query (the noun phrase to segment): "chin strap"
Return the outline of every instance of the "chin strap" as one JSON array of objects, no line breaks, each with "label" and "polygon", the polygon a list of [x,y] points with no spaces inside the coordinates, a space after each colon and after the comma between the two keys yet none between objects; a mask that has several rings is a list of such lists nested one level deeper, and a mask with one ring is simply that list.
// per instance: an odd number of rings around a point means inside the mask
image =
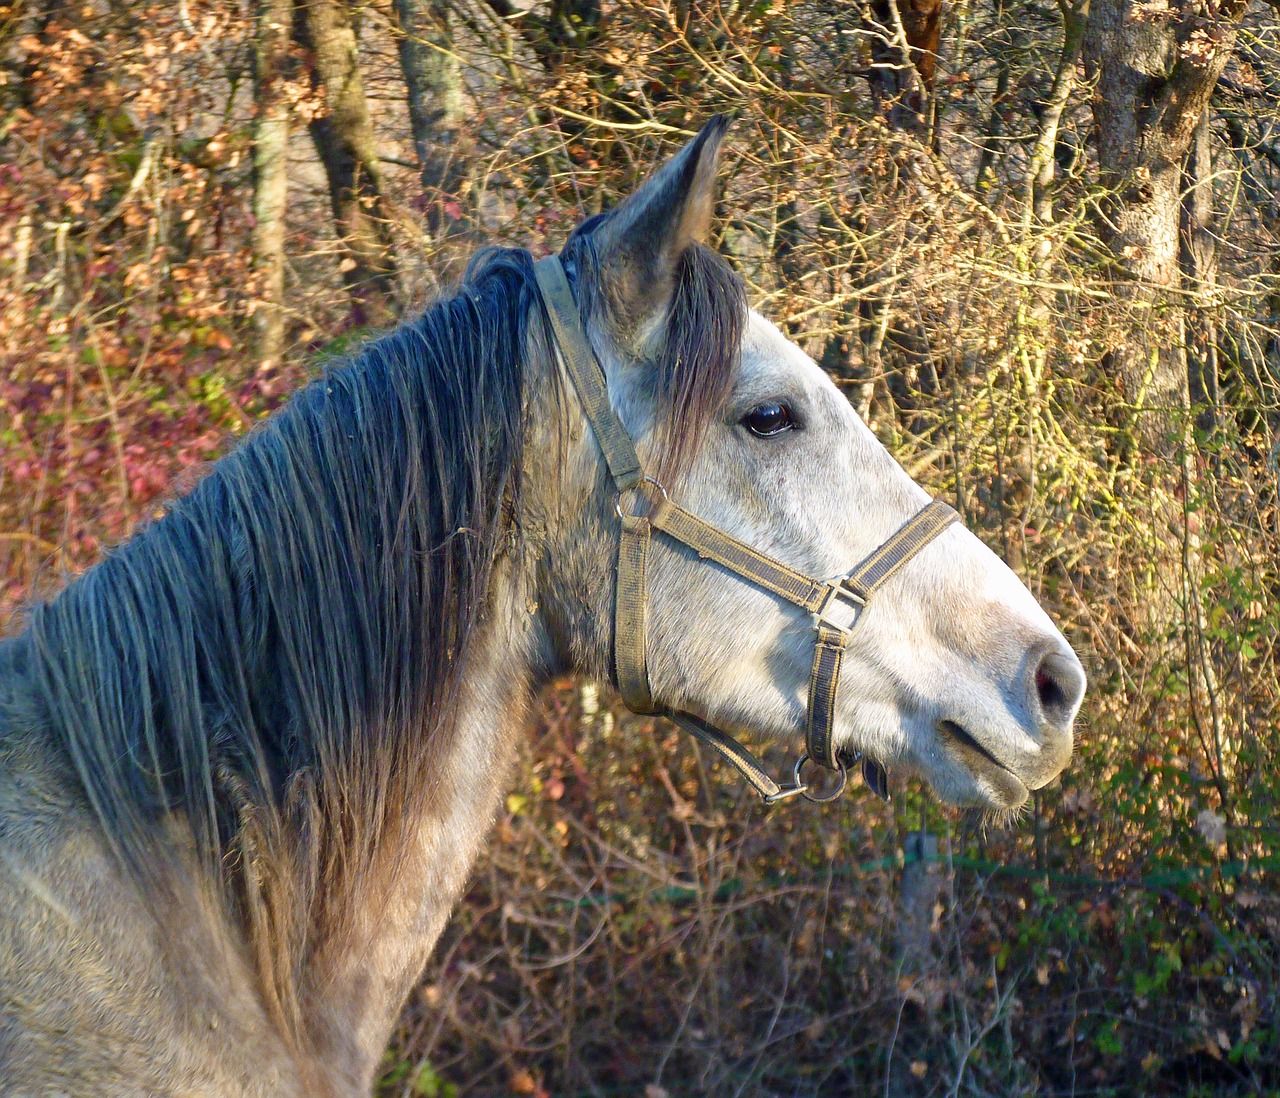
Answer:
[{"label": "chin strap", "polygon": [[[848,766],[833,747],[832,738],[843,654],[868,598],[907,562],[959,517],[947,504],[934,499],[851,572],[832,581],[811,577],[736,539],[673,502],[660,482],[644,475],[631,438],[609,402],[605,378],[583,332],[570,286],[557,256],[535,262],[535,274],[559,350],[619,494],[616,509],[621,527],[615,593],[614,660],[617,683],[625,704],[634,712],[665,716],[720,753],[769,804],[801,794],[812,800],[831,800],[843,790]],[[811,613],[816,633],[807,704],[806,752],[795,765],[791,786],[780,787],[734,737],[696,716],[656,705],[649,681],[646,652],[649,557],[655,530],[743,579]],[[815,796],[800,775],[807,760],[840,773],[838,787],[828,795]],[[869,787],[888,800],[887,778],[882,764],[863,757],[862,772]]]}]

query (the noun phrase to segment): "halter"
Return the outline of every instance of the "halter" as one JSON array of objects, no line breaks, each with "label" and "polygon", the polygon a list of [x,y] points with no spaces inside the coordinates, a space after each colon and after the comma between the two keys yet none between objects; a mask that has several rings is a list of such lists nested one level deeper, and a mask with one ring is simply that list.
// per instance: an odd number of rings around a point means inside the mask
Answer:
[{"label": "halter", "polygon": [[[620,525],[615,597],[614,660],[617,683],[624,702],[632,712],[665,716],[723,755],[768,804],[799,795],[815,801],[833,800],[845,787],[848,763],[861,758],[864,780],[878,795],[888,800],[887,780],[883,765],[866,756],[847,761],[831,744],[842,657],[868,599],[903,565],[958,518],[954,509],[935,499],[850,572],[831,581],[810,577],[734,538],[673,502],[660,482],[644,474],[632,439],[610,403],[604,375],[582,328],[574,296],[559,258],[553,254],[534,263],[535,276],[562,360],[582,404],[619,496],[615,506]],[[691,714],[671,710],[654,703],[645,652],[649,554],[654,530],[763,589],[811,613],[816,635],[807,706],[806,751],[795,764],[792,783],[784,788],[771,778],[746,748],[722,730]],[[833,792],[818,797],[802,779],[803,766],[810,761],[840,773]]]}]

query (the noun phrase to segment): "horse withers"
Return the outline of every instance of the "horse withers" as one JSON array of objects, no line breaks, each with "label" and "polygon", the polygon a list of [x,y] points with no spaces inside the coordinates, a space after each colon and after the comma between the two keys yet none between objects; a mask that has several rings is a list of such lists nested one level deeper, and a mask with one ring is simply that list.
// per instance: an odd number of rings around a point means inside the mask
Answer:
[{"label": "horse withers", "polygon": [[[159,518],[26,618],[24,631],[0,643],[0,1092],[9,1095],[367,1095],[399,1011],[457,900],[499,804],[532,693],[549,676],[570,669],[630,683],[654,709],[680,714],[731,745],[735,733],[796,743],[818,725],[825,762],[920,774],[947,802],[1014,810],[1066,765],[1085,676],[1071,649],[1014,574],[906,476],[813,361],[754,311],[729,266],[707,247],[723,121],[716,119],[619,208],[576,229],[558,257],[563,293],[548,292],[525,251],[480,252],[458,292],[310,384]],[[877,571],[876,548],[904,542],[913,543]],[[914,539],[923,511],[944,519]],[[638,623],[615,632],[618,604]],[[629,446],[635,469],[615,476]]]}]

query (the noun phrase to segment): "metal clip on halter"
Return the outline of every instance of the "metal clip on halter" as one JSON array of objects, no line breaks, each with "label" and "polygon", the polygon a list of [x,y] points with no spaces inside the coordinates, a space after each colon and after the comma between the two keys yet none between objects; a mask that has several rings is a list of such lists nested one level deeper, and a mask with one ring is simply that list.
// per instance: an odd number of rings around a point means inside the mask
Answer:
[{"label": "metal clip on halter", "polygon": [[805,764],[810,761],[810,756],[806,753],[801,755],[794,766],[792,784],[781,788],[774,794],[762,794],[762,800],[767,806],[789,799],[798,795],[813,803],[825,803],[836,800],[846,788],[848,769],[842,758],[835,759],[839,777],[836,787],[824,795],[812,795],[810,784],[801,780],[801,773]]}]

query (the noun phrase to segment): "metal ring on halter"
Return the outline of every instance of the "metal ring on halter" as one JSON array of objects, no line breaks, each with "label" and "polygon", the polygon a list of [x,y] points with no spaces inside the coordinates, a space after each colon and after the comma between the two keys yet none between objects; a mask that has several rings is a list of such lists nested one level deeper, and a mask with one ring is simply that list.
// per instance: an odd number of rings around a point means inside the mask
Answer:
[{"label": "metal ring on halter", "polygon": [[669,496],[664,486],[654,477],[645,474],[639,483],[620,492],[615,503],[615,512],[620,520],[625,517],[622,507],[622,499],[624,495],[633,492],[640,492],[643,484],[649,484],[656,488],[661,495],[663,501],[669,503]]},{"label": "metal ring on halter", "polygon": [[810,762],[810,757],[806,752],[796,762],[793,773],[793,780],[801,795],[806,799],[814,803],[824,803],[835,800],[842,794],[846,786],[848,770],[843,758],[837,756],[836,761],[839,773],[839,779],[835,789],[824,795],[814,795],[810,793],[808,783],[801,782],[801,771],[806,762]]}]

